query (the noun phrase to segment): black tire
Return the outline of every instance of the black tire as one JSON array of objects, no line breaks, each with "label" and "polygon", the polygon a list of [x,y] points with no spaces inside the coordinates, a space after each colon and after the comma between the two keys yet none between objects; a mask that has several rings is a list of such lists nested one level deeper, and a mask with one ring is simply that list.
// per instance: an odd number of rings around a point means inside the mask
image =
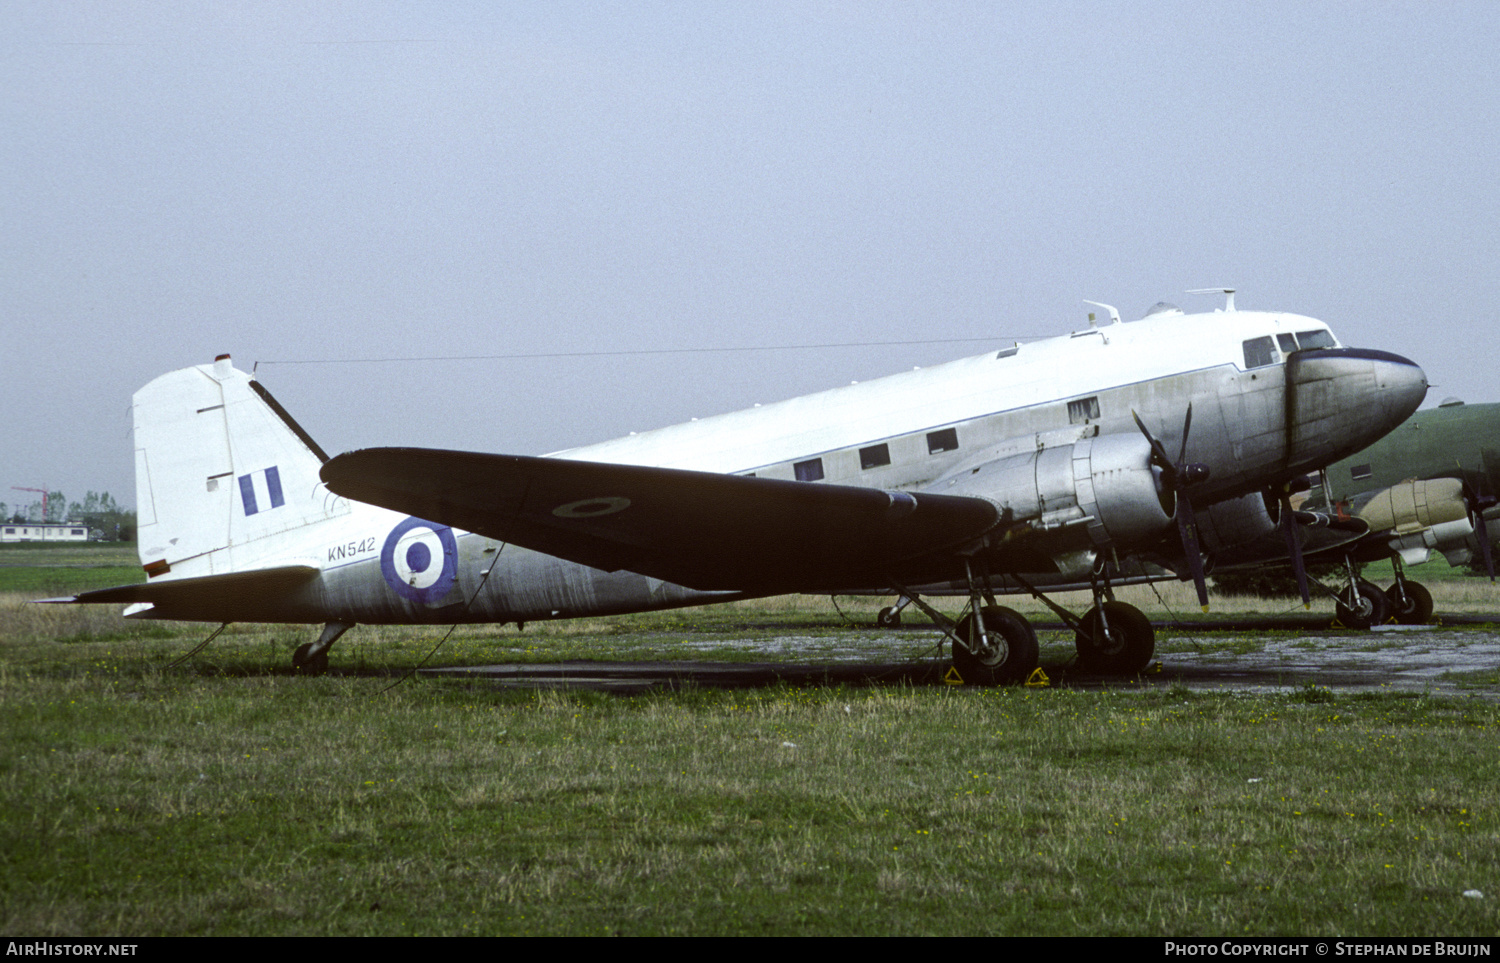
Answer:
[{"label": "black tire", "polygon": [[1396,619],[1399,624],[1408,625],[1427,624],[1433,613],[1433,601],[1430,593],[1422,584],[1409,580],[1404,581],[1405,597],[1401,597],[1400,586],[1394,585],[1385,592],[1388,615]]},{"label": "black tire", "polygon": [[901,624],[901,613],[893,607],[885,607],[880,610],[877,617],[877,622],[880,627],[885,628],[898,628]]},{"label": "black tire", "polygon": [[1356,593],[1352,596],[1348,586],[1340,592],[1336,606],[1337,617],[1340,623],[1349,628],[1356,629],[1368,629],[1386,621],[1387,613],[1386,595],[1377,586],[1362,580],[1356,584]]},{"label": "black tire", "polygon": [[1135,675],[1145,670],[1154,655],[1154,629],[1145,615],[1133,606],[1117,602],[1107,602],[1086,612],[1082,620],[1083,628],[1075,634],[1079,667],[1090,671],[1113,675]]},{"label": "black tire", "polygon": [[[1004,640],[1004,651],[997,644],[987,653],[977,655],[958,643],[953,645],[954,667],[965,683],[973,685],[998,685],[1024,682],[1038,666],[1039,650],[1034,630],[1025,617],[1011,609],[989,605],[981,610],[986,631],[995,641]],[[961,639],[969,640],[974,617],[970,614],[958,623],[957,632]]]},{"label": "black tire", "polygon": [[329,667],[329,657],[327,647],[313,656],[309,654],[313,648],[313,643],[306,643],[296,649],[292,658],[293,667],[300,673],[311,675],[320,675],[326,673]]}]

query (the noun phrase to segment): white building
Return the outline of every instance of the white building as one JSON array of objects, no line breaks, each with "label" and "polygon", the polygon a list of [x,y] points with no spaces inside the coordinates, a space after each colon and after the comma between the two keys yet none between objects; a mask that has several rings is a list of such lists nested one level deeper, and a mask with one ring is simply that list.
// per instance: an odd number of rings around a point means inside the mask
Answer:
[{"label": "white building", "polygon": [[60,523],[29,523],[6,523],[0,526],[0,543],[28,541],[88,541],[88,526],[76,522]]}]

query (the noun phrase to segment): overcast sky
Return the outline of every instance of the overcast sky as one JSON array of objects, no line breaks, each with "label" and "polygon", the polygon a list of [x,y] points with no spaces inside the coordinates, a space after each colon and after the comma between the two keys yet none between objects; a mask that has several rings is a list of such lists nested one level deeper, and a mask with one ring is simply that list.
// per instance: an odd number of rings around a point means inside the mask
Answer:
[{"label": "overcast sky", "polygon": [[[151,377],[228,352],[261,380],[330,453],[374,445],[415,445],[536,454],[865,379],[1083,326],[1089,299],[1117,304],[1128,321],[1164,298],[1193,311],[1221,304],[1185,289],[1234,285],[1240,307],[1292,311],[1325,319],[1346,343],[1395,351],[1422,363],[1435,386],[1428,400],[1493,401],[1500,239],[1500,4],[1486,3],[670,3],[0,2],[0,502],[30,501],[11,485],[107,491],[134,505],[128,399]],[[649,355],[631,351],[896,342],[897,346]],[[594,357],[501,357],[614,351]]]}]

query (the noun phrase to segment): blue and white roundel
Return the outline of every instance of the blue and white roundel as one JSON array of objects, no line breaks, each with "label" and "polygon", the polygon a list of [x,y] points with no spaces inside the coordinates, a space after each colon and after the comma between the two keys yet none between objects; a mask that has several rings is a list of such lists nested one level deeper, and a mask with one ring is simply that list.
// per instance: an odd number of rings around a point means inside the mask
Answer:
[{"label": "blue and white roundel", "polygon": [[403,598],[425,604],[439,601],[452,589],[456,581],[457,561],[456,541],[451,528],[411,516],[396,526],[387,537],[381,552],[381,570],[386,583]]}]

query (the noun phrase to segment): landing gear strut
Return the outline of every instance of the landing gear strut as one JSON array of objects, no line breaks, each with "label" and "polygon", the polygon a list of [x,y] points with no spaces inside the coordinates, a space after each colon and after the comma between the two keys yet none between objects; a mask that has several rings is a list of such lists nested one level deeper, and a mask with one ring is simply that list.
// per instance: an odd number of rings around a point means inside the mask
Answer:
[{"label": "landing gear strut", "polygon": [[1430,618],[1433,612],[1433,601],[1430,593],[1422,584],[1406,579],[1400,556],[1393,556],[1393,566],[1395,574],[1395,583],[1385,592],[1388,614],[1400,624],[1407,625],[1425,624]]},{"label": "landing gear strut", "polygon": [[1038,667],[1038,643],[1030,623],[1019,612],[996,605],[986,577],[976,577],[969,559],[965,559],[970,599],[964,617],[956,623],[930,606],[917,594],[896,582],[891,583],[901,594],[902,604],[913,604],[941,628],[952,647],[954,668],[965,683],[976,685],[992,685],[1025,682]]},{"label": "landing gear strut", "polygon": [[1337,596],[1336,605],[1337,619],[1346,627],[1356,629],[1368,629],[1385,621],[1387,617],[1386,595],[1377,586],[1358,578],[1352,560],[1345,558],[1348,580],[1346,586]]},{"label": "landing gear strut", "polygon": [[292,666],[304,674],[321,675],[327,671],[329,664],[328,651],[339,637],[355,625],[351,622],[328,622],[316,642],[305,644],[297,648],[292,657]]},{"label": "landing gear strut", "polygon": [[972,612],[958,623],[956,633],[960,641],[952,644],[954,667],[966,683],[984,685],[1011,684],[1024,682],[1038,664],[1038,645],[1034,630],[1025,618],[1011,609],[990,605],[979,609],[983,627],[980,631]]},{"label": "landing gear strut", "polygon": [[1136,675],[1149,665],[1154,652],[1154,629],[1141,611],[1125,603],[1105,601],[1092,608],[1084,615],[1076,632],[1075,640],[1080,668],[1110,675]]},{"label": "landing gear strut", "polygon": [[912,603],[912,599],[903,594],[899,596],[895,604],[881,609],[877,616],[877,624],[883,628],[898,628],[901,624],[901,613],[903,609]]}]

